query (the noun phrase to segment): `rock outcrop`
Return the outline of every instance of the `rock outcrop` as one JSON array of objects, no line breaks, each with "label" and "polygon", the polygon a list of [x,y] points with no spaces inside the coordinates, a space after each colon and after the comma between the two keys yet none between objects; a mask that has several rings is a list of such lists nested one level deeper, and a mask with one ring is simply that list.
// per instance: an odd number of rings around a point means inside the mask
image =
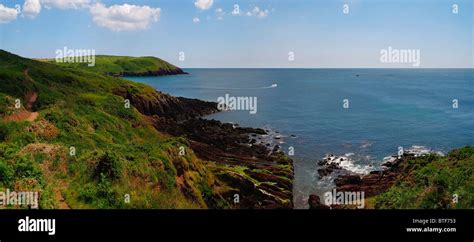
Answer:
[{"label": "rock outcrop", "polygon": [[330,209],[330,207],[322,203],[321,204],[320,197],[316,195],[310,195],[308,200],[308,204],[310,209]]},{"label": "rock outcrop", "polygon": [[214,113],[218,111],[216,103],[203,101],[196,99],[191,99],[180,97],[175,97],[155,90],[151,90],[148,88],[143,88],[147,90],[137,91],[126,86],[114,90],[114,94],[118,95],[129,100],[131,105],[137,109],[141,113],[148,116],[159,116],[160,118],[171,119],[175,121],[182,121],[195,118]]},{"label": "rock outcrop", "polygon": [[[236,127],[235,125],[212,120],[206,120],[198,117],[218,112],[217,103],[171,96],[154,90],[136,91],[125,86],[114,90],[114,93],[128,100],[139,112],[152,118],[156,129],[174,136],[182,136],[188,139],[191,147],[195,154],[201,159],[209,162],[208,166],[221,182],[225,183],[228,189],[222,192],[222,196],[236,208],[293,208],[293,197],[292,193],[294,172],[292,160],[287,157],[276,147],[271,149],[263,144],[256,144],[251,140],[259,135],[267,134],[265,130],[260,129]],[[235,202],[236,196],[238,194],[238,202]]]},{"label": "rock outcrop", "polygon": [[293,208],[293,197],[292,193],[294,172],[293,171],[293,162],[280,151],[276,150],[269,150],[266,146],[258,144],[251,144],[252,135],[263,135],[267,133],[262,129],[243,128],[213,120],[207,120],[198,118],[179,123],[168,120],[160,120],[157,128],[174,136],[183,136],[190,140],[190,146],[199,158],[212,162],[209,166],[219,178],[231,188],[222,196],[232,200],[237,193],[240,199],[239,204],[234,204],[236,208]]},{"label": "rock outcrop", "polygon": [[403,155],[400,159],[396,159],[391,162],[384,163],[382,166],[385,167],[383,170],[373,171],[368,174],[363,176],[357,175],[347,175],[339,177],[335,179],[336,189],[339,191],[363,191],[366,197],[374,196],[386,191],[393,185],[401,178],[403,177],[403,170],[400,165],[402,163],[413,157],[414,156],[408,155]]},{"label": "rock outcrop", "polygon": [[[356,191],[360,192],[364,192],[365,197],[372,197],[386,191],[398,181],[403,178],[404,172],[402,164],[415,156],[413,154],[405,153],[401,158],[394,157],[382,165],[383,169],[381,170],[371,171],[368,175],[355,174],[347,171],[345,172],[338,172],[339,176],[334,179],[335,187],[336,190],[342,192],[352,192]],[[317,170],[321,178],[322,177],[326,176],[337,170],[340,171],[344,169],[334,163],[330,163],[331,159],[324,159],[318,163],[323,166]],[[308,201],[310,208],[317,205],[319,201],[319,196],[316,200],[317,195],[310,195],[310,199]],[[333,208],[340,208],[337,206],[333,206]]]},{"label": "rock outcrop", "polygon": [[161,76],[174,75],[189,74],[180,69],[181,68],[177,68],[173,70],[169,70],[163,69],[155,71],[139,72],[132,72],[112,73],[107,73],[108,75],[118,77],[135,77],[140,76],[138,77],[153,76]]}]

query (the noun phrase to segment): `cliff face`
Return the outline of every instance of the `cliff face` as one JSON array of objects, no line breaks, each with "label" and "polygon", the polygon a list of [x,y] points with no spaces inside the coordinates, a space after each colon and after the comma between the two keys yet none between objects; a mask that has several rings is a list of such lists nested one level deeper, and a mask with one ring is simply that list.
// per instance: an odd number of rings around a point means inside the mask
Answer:
[{"label": "cliff face", "polygon": [[138,72],[132,72],[112,73],[108,73],[109,75],[114,76],[120,76],[124,77],[129,76],[131,77],[136,76],[143,76],[141,77],[148,76],[161,76],[172,75],[189,74],[180,69],[181,68],[177,68],[173,70],[158,70],[154,71]]},{"label": "cliff face", "polygon": [[148,116],[152,116],[156,115],[162,118],[171,119],[177,121],[182,121],[214,113],[218,111],[216,103],[208,102],[195,99],[191,99],[171,96],[152,89],[146,86],[142,86],[139,91],[135,86],[127,85],[126,85],[113,89],[113,94],[120,96],[125,99],[128,99],[133,106],[141,113]]}]

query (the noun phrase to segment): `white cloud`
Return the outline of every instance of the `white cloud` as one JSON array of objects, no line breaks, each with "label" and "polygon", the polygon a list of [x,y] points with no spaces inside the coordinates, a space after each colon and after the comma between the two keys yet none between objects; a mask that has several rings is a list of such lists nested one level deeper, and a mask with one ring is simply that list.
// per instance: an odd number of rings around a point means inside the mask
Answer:
[{"label": "white cloud", "polygon": [[25,0],[23,7],[23,15],[27,17],[34,18],[40,13],[41,9],[41,5],[40,0]]},{"label": "white cloud", "polygon": [[215,11],[217,15],[217,19],[220,20],[222,20],[225,14],[226,14],[223,10],[222,8],[217,8]]},{"label": "white cloud", "polygon": [[252,11],[247,13],[248,16],[255,16],[259,18],[264,18],[268,16],[269,12],[269,10],[268,9],[262,10],[257,6],[255,6]]},{"label": "white cloud", "polygon": [[18,14],[17,10],[14,8],[9,8],[1,4],[0,5],[0,24],[3,23],[7,23],[16,19]]},{"label": "white cloud", "polygon": [[214,1],[212,0],[196,0],[194,3],[195,7],[196,7],[202,10],[206,10],[212,7]]},{"label": "white cloud", "polygon": [[234,9],[231,13],[231,15],[236,16],[241,16],[242,14],[240,10],[241,9],[237,10]]},{"label": "white cloud", "polygon": [[[256,6],[254,8],[250,10],[245,12],[244,15],[244,16],[253,17],[262,18],[266,18],[270,13],[274,11],[274,9],[271,10],[271,11],[267,9],[261,9],[260,7]],[[234,16],[240,16],[240,14],[236,15]]]},{"label": "white cloud", "polygon": [[115,5],[108,7],[100,3],[98,3],[90,7],[90,13],[92,14],[94,22],[98,25],[118,32],[121,31],[127,31],[142,30],[147,28],[151,22],[155,22],[159,21],[161,10],[160,8],[152,8],[148,6],[139,6],[126,4],[120,5]]},{"label": "white cloud", "polygon": [[194,18],[193,19],[194,24],[195,23],[199,23],[200,21],[200,19],[196,17]]},{"label": "white cloud", "polygon": [[76,9],[90,6],[91,0],[42,0],[42,2],[47,9],[51,8],[70,9]]}]

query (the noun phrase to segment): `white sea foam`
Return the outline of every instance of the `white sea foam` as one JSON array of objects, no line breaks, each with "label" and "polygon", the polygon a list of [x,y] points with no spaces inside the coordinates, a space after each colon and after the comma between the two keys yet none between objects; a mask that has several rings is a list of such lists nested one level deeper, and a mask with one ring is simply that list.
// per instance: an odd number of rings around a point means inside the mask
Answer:
[{"label": "white sea foam", "polygon": [[388,156],[383,158],[383,163],[392,163],[397,160],[397,157],[395,156]]},{"label": "white sea foam", "polygon": [[433,150],[421,145],[414,145],[409,148],[405,150],[404,149],[404,154],[413,155],[416,157],[424,156],[430,154],[436,154],[442,156],[445,154],[440,151]]},{"label": "white sea foam", "polygon": [[349,157],[355,156],[354,155],[354,153],[348,153],[342,156],[328,155],[327,155],[323,158],[330,164],[337,164],[342,168],[351,172],[359,174],[368,174],[372,169],[373,171],[373,166],[367,165],[356,164],[354,160]]}]

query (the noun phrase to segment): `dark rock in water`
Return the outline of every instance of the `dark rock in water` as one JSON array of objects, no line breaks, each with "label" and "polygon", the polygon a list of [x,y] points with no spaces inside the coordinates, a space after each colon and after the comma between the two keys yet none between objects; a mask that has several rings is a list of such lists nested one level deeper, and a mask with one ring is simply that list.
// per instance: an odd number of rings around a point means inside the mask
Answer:
[{"label": "dark rock in water", "polygon": [[250,140],[250,144],[255,144],[257,141],[258,140],[252,139]]},{"label": "dark rock in water", "polygon": [[325,160],[320,160],[316,163],[320,166],[323,166],[327,164],[327,161]]},{"label": "dark rock in water", "polygon": [[280,146],[279,145],[275,145],[272,151],[272,153],[275,153],[279,151],[280,150]]},{"label": "dark rock in water", "polygon": [[292,134],[291,136],[292,138],[296,138],[297,136]]},{"label": "dark rock in water", "polygon": [[401,159],[399,159],[395,157],[391,157],[391,160],[387,161],[382,164],[382,166],[387,167],[389,167],[396,166],[400,160]]},{"label": "dark rock in water", "polygon": [[308,200],[309,208],[312,209],[330,209],[330,207],[322,203],[321,202],[319,196],[315,195],[310,195]]},{"label": "dark rock in water", "polygon": [[258,135],[254,133],[251,134],[252,137],[256,137]]},{"label": "dark rock in water", "polygon": [[320,178],[330,175],[332,173],[337,170],[341,170],[342,169],[338,164],[334,163],[330,163],[328,164],[327,164],[317,170]]},{"label": "dark rock in water", "polygon": [[264,131],[266,130],[264,130],[260,128],[256,128],[240,127],[236,127],[236,129],[238,129],[242,131],[243,132],[247,133],[251,134],[249,133],[254,133],[258,135],[265,135],[268,133]]}]

